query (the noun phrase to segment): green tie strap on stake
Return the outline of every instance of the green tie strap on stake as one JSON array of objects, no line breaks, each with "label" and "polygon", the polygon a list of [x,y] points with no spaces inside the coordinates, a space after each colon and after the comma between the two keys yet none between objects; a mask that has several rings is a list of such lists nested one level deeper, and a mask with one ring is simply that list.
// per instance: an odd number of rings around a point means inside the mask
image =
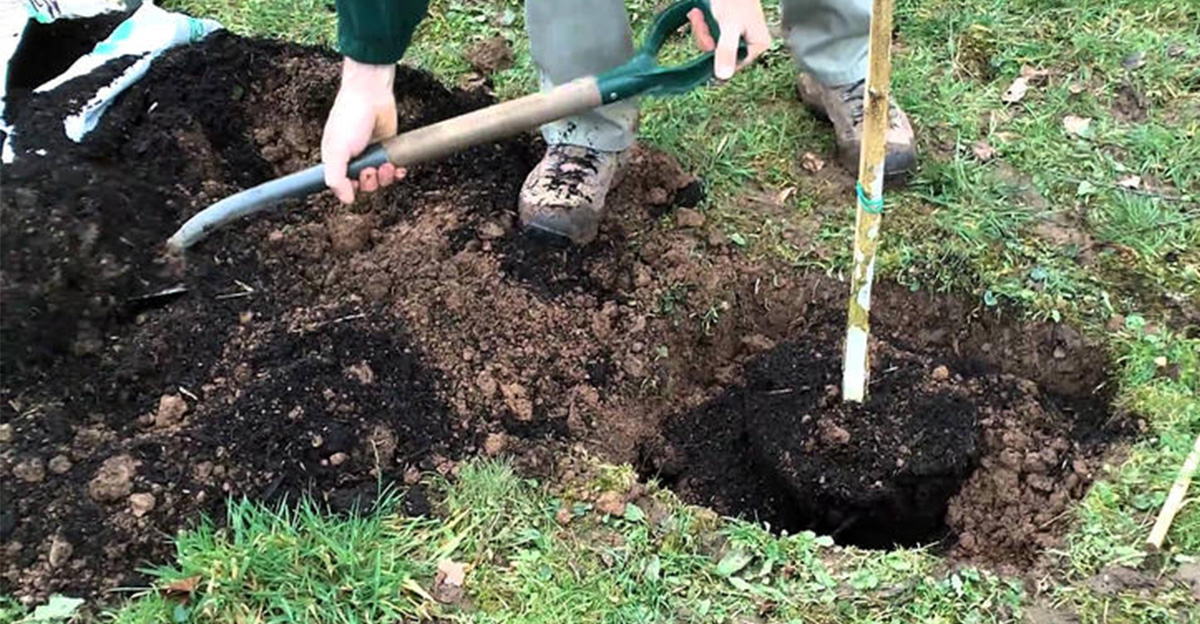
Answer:
[{"label": "green tie strap on stake", "polygon": [[875,199],[868,198],[865,193],[861,182],[856,183],[856,189],[858,204],[866,213],[877,215],[882,215],[884,210],[884,201],[882,197]]},{"label": "green tie strap on stake", "polygon": [[844,360],[842,395],[844,401],[863,402],[866,397],[870,369],[868,347],[871,294],[883,209],[883,189],[887,131],[889,122],[889,96],[891,61],[890,55],[893,8],[893,0],[874,0],[871,20],[862,143],[857,190],[855,238]]}]

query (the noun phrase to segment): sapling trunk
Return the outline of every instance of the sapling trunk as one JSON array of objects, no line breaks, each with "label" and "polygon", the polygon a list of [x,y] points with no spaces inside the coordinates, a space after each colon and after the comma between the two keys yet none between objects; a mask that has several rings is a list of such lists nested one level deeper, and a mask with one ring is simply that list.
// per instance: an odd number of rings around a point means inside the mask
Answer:
[{"label": "sapling trunk", "polygon": [[874,0],[871,22],[868,58],[869,65],[864,104],[863,134],[859,168],[854,249],[843,377],[843,400],[861,402],[865,399],[869,375],[869,319],[876,254],[882,217],[882,200],[888,123],[891,61],[890,56],[893,0]]}]

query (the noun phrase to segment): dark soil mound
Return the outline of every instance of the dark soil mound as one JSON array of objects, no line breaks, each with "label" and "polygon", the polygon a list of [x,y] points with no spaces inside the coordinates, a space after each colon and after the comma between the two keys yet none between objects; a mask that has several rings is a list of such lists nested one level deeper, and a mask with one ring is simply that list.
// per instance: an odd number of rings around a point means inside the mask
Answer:
[{"label": "dark soil mound", "polygon": [[[218,516],[229,494],[271,499],[310,490],[341,509],[371,496],[412,467],[433,468],[457,447],[461,429],[436,391],[438,374],[424,365],[401,320],[352,298],[307,307],[312,286],[290,266],[264,261],[255,247],[260,237],[220,233],[209,253],[190,257],[184,266],[161,255],[161,242],[189,215],[210,200],[316,159],[320,125],[336,90],[337,64],[333,55],[282,43],[245,40],[222,32],[201,45],[169,53],[107,113],[100,127],[80,146],[61,135],[60,114],[122,68],[118,61],[52,92],[33,96],[20,118],[17,162],[0,170],[3,180],[3,420],[14,442],[4,445],[4,513],[0,527],[7,554],[2,591],[52,590],[79,593],[130,582],[135,569],[164,557],[171,547],[162,539],[204,512]],[[423,74],[402,70],[396,89],[403,97],[423,102],[423,114],[403,120],[410,126],[482,105],[484,97],[448,91]],[[424,186],[453,188],[470,179],[484,186],[506,172],[487,160],[464,159],[413,176]],[[68,561],[50,561],[48,548],[55,539],[71,545]],[[149,511],[134,508],[128,497],[148,493],[156,501]]]},{"label": "dark soil mound", "polygon": [[[96,75],[33,98],[19,123],[16,164],[1,168],[0,375],[2,592],[34,599],[56,591],[78,595],[141,582],[132,571],[170,556],[169,536],[207,512],[219,517],[227,495],[273,500],[307,491],[339,510],[429,469],[447,474],[483,440],[533,474],[553,474],[560,450],[580,444],[612,462],[634,462],[669,479],[686,499],[789,527],[812,526],[867,545],[924,540],[944,525],[958,536],[955,554],[983,563],[1026,563],[1064,533],[1061,510],[1084,491],[1106,430],[1105,400],[1092,392],[1103,379],[1103,354],[1060,327],[1002,322],[960,304],[879,285],[876,398],[889,403],[847,411],[823,389],[836,375],[845,288],[840,283],[748,257],[697,216],[670,219],[671,208],[698,202],[702,186],[666,154],[638,146],[624,182],[610,194],[601,237],[585,250],[545,246],[520,235],[515,213],[517,193],[541,148],[530,134],[413,169],[404,183],[346,208],[325,193],[227,228],[181,258],[163,257],[161,245],[185,218],[227,194],[318,161],[321,127],[337,90],[338,58],[326,51],[217,33],[199,44],[168,51],[80,146],[67,141],[54,114],[91,93]],[[401,128],[413,128],[490,103],[487,93],[444,88],[427,75],[401,68],[396,83]],[[963,377],[930,382],[935,362]],[[876,531],[891,516],[895,530]]]},{"label": "dark soil mound", "polygon": [[132,11],[103,14],[89,18],[75,19],[61,19],[45,24],[30,20],[10,62],[6,88],[8,105],[19,108],[32,90],[60,75],[81,57],[91,52],[97,43],[103,40],[123,21],[130,15]]}]

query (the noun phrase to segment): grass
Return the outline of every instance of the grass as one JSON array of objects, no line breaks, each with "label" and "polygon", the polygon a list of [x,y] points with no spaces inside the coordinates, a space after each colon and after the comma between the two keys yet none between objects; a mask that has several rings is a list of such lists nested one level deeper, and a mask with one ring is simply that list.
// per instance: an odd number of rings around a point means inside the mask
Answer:
[{"label": "grass", "polygon": [[[390,622],[432,618],[465,622],[639,622],[836,622],[1006,622],[1020,619],[1028,596],[1021,582],[972,568],[947,569],[938,557],[919,548],[883,553],[835,547],[830,539],[807,533],[778,537],[759,525],[722,519],[705,510],[680,504],[670,492],[652,486],[618,517],[599,513],[590,503],[600,491],[627,491],[635,477],[629,469],[609,467],[577,457],[585,476],[559,491],[519,478],[508,465],[484,459],[466,464],[455,482],[430,481],[440,520],[397,515],[398,499],[387,496],[372,512],[334,518],[316,512],[307,501],[294,510],[243,503],[233,505],[223,528],[208,523],[177,537],[177,564],[153,570],[157,586],[106,617],[114,623],[181,622]],[[1110,613],[1109,622],[1185,622],[1191,598],[1184,589],[1145,597],[1133,592],[1113,597],[1122,607]],[[434,570],[443,559],[466,564],[465,599],[451,604],[438,603],[426,590],[436,585]],[[163,589],[194,584],[186,600]],[[555,517],[566,509],[570,519],[565,525]]]},{"label": "grass", "polygon": [[[774,537],[761,527],[716,518],[657,492],[666,520],[650,521],[642,509],[617,519],[596,514],[585,501],[515,477],[507,466],[488,462],[468,464],[455,484],[437,483],[439,514],[435,519],[402,518],[389,503],[367,514],[329,518],[305,503],[288,511],[239,502],[221,526],[209,524],[177,537],[177,563],[155,571],[159,587],[198,576],[203,580],[186,606],[151,590],[110,615],[116,622],[189,621],[399,621],[432,616],[467,622],[749,622],[761,617],[778,622],[1014,622],[1031,601],[1076,612],[1084,622],[1200,622],[1194,601],[1182,590],[1108,595],[1090,588],[1085,579],[1110,566],[1161,566],[1165,573],[1200,553],[1200,508],[1194,495],[1174,523],[1167,553],[1152,562],[1140,546],[1200,426],[1200,337],[1173,310],[1200,307],[1200,31],[1200,5],[1139,0],[899,0],[894,95],[913,118],[923,151],[921,168],[909,190],[890,194],[879,268],[881,275],[916,289],[957,293],[1000,311],[1074,323],[1107,343],[1114,358],[1117,405],[1142,419],[1145,431],[1112,463],[1079,507],[1056,576],[1039,584],[1037,597],[1012,580],[974,569],[947,570],[936,556],[920,550],[873,553],[836,548],[814,534]],[[850,261],[851,199],[797,166],[797,154],[809,150],[835,166],[829,129],[793,101],[794,65],[778,42],[759,63],[724,86],[645,103],[641,138],[672,153],[708,182],[705,216],[755,255],[779,257],[803,269],[842,273]],[[435,0],[407,60],[455,84],[470,72],[463,53],[485,37],[502,36],[514,46],[515,65],[493,77],[498,97],[512,97],[536,88],[520,3],[513,0]],[[329,0],[169,0],[168,7],[217,18],[236,32],[331,46],[336,22]],[[443,557],[469,563],[466,608],[445,608],[425,595]],[[1044,75],[1018,104],[1005,104],[1000,97],[1023,70]],[[629,471],[597,467],[591,488],[624,487]],[[655,1],[629,0],[636,31],[645,28]],[[1067,114],[1092,119],[1088,132],[1075,136],[1063,126]],[[0,622],[21,617],[21,606],[0,600]],[[765,212],[755,199],[784,197],[783,206]],[[996,157],[983,163],[972,148],[984,141]],[[800,228],[812,246],[797,247],[786,234]],[[554,519],[563,504],[576,518],[564,528]],[[767,2],[769,18],[778,23],[777,2]],[[704,323],[715,308],[684,321]]]}]

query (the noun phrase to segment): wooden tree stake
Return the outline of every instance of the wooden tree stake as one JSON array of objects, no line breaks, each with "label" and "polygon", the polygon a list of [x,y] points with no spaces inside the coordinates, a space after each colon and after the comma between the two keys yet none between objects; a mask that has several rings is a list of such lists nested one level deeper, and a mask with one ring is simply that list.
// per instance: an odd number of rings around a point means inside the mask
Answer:
[{"label": "wooden tree stake", "polygon": [[861,402],[865,399],[869,373],[868,341],[871,294],[878,241],[882,219],[884,170],[886,151],[886,135],[889,125],[889,101],[891,62],[890,54],[893,17],[893,0],[874,0],[871,20],[868,58],[869,66],[864,104],[864,118],[856,203],[856,219],[852,283],[845,350],[843,385],[843,398],[847,401]]},{"label": "wooden tree stake", "polygon": [[1154,551],[1161,548],[1174,518],[1182,506],[1190,483],[1200,464],[1200,436],[1198,436],[1194,444],[1193,450],[1188,455],[1164,503],[1147,540],[1147,546]]}]

